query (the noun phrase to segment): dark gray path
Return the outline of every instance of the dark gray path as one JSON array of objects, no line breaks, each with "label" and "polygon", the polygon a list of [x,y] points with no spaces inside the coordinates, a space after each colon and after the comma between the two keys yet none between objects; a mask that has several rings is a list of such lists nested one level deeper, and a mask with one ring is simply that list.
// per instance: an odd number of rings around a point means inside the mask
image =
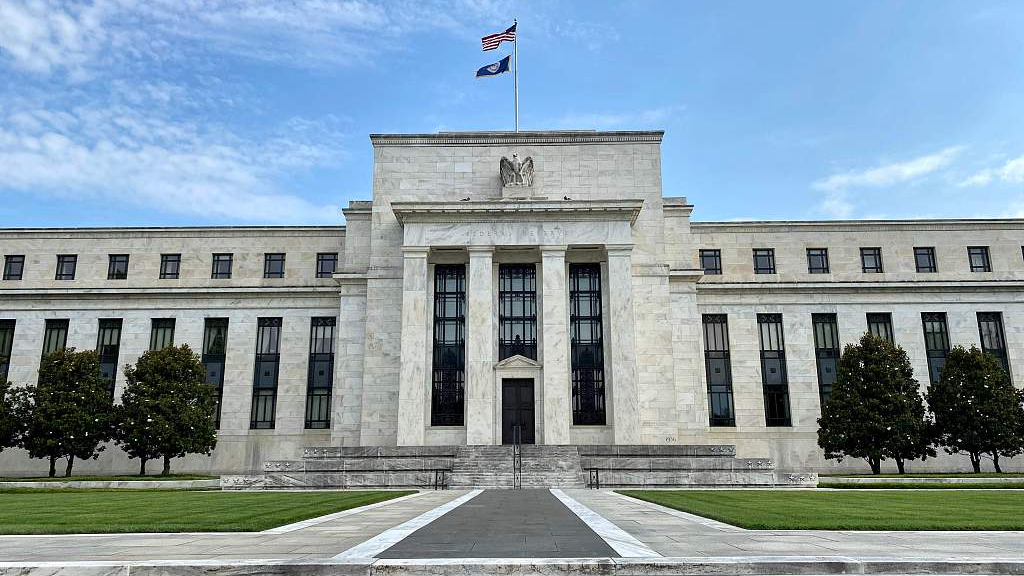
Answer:
[{"label": "dark gray path", "polygon": [[380,558],[402,559],[429,558],[614,557],[618,556],[598,535],[547,490],[487,490],[379,554]]}]

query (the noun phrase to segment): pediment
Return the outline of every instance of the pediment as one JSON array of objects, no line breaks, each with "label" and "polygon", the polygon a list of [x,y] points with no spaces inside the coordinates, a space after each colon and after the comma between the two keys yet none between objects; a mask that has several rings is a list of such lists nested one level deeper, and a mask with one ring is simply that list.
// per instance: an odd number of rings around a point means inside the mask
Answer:
[{"label": "pediment", "polygon": [[529,368],[541,368],[542,364],[536,361],[521,355],[515,355],[500,361],[495,364],[495,369],[506,369]]}]

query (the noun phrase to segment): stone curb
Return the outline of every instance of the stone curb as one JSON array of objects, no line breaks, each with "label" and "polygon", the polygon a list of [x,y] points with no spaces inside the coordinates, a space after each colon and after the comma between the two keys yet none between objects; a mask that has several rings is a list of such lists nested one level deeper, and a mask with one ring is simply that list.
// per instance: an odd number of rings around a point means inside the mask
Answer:
[{"label": "stone curb", "polygon": [[854,574],[875,575],[909,574],[932,575],[1024,575],[1024,558],[969,559],[958,557],[925,560],[876,557],[780,557],[665,558],[650,559],[606,558],[555,559],[535,558],[404,560],[351,559],[347,560],[209,560],[205,561],[183,560],[120,562],[0,562],[0,576],[196,576],[205,574],[220,576],[250,576],[254,574],[288,576],[509,576],[540,574],[547,576],[566,575],[655,576],[694,575],[723,576],[762,576]]},{"label": "stone curb", "polygon": [[22,488],[35,489],[152,489],[156,488],[175,489],[220,488],[220,479],[207,479],[205,480],[173,480],[161,481],[157,480],[121,481],[77,481],[73,480],[65,481],[8,481],[0,482],[0,489]]}]

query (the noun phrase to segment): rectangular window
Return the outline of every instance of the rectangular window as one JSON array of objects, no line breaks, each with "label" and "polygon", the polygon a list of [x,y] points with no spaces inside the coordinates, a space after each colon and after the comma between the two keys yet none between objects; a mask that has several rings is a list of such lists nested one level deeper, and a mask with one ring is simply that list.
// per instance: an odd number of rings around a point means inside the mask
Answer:
[{"label": "rectangular window", "polygon": [[285,254],[281,253],[265,253],[264,278],[284,278],[285,274]]},{"label": "rectangular window", "polygon": [[600,264],[570,264],[569,270],[570,337],[573,425],[605,425],[606,415],[602,309],[601,274]]},{"label": "rectangular window", "polygon": [[109,255],[108,272],[107,280],[122,280],[127,279],[128,273],[129,255],[125,254],[114,254]]},{"label": "rectangular window", "polygon": [[791,426],[791,421],[788,391],[788,378],[786,366],[782,318],[782,314],[757,314],[759,334],[762,378],[766,421],[766,425],[771,427],[784,426]]},{"label": "rectangular window", "polygon": [[862,273],[883,273],[883,265],[881,248],[877,247],[871,247],[869,248],[860,248],[861,259],[862,263]]},{"label": "rectangular window", "polygon": [[997,312],[978,312],[977,317],[980,335],[981,347],[984,352],[997,358],[1007,373],[1010,374],[1006,343],[1001,313]]},{"label": "rectangular window", "polygon": [[934,247],[915,247],[914,250],[916,269],[917,273],[937,273],[937,264],[935,251]]},{"label": "rectangular window", "polygon": [[13,281],[22,280],[24,269],[25,255],[6,255],[5,259],[3,275],[3,280],[8,280]]},{"label": "rectangular window", "polygon": [[317,259],[316,278],[331,278],[337,269],[338,253],[317,253]]},{"label": "rectangular window", "polygon": [[44,357],[54,352],[64,350],[66,346],[69,327],[69,319],[50,319],[45,321],[44,337],[43,341],[42,356]]},{"label": "rectangular window", "polygon": [[311,329],[305,423],[305,429],[328,429],[330,425],[331,401],[334,367],[334,350],[336,317],[313,317],[311,321]]},{"label": "rectangular window", "polygon": [[536,269],[534,264],[501,264],[499,268],[499,361],[518,354],[531,359],[537,360],[537,310],[536,287]]},{"label": "rectangular window", "polygon": [[230,279],[232,274],[233,255],[229,253],[212,254],[212,269],[211,278],[216,279]]},{"label": "rectangular window", "polygon": [[807,248],[808,273],[813,274],[829,274],[829,265],[828,252],[827,248]]},{"label": "rectangular window", "polygon": [[151,322],[151,338],[149,351],[157,351],[174,345],[175,318],[154,318]]},{"label": "rectangular window", "polygon": [[971,246],[967,248],[968,252],[969,262],[971,272],[992,272],[990,257],[989,246]]},{"label": "rectangular window", "polygon": [[754,270],[755,274],[776,274],[774,249],[769,248],[767,249],[753,249],[753,256]]},{"label": "rectangular window", "polygon": [[178,279],[180,275],[181,254],[161,254],[161,260],[159,278],[162,279]]},{"label": "rectangular window", "polygon": [[892,317],[890,313],[867,313],[866,318],[868,330],[870,333],[891,343],[895,343],[894,338],[894,334],[892,321]]},{"label": "rectangular window", "polygon": [[705,275],[722,275],[721,252],[719,249],[703,249],[699,251],[700,266],[703,270]]},{"label": "rectangular window", "polygon": [[812,322],[814,334],[815,349],[819,388],[820,401],[822,406],[827,403],[836,379],[840,349],[837,320],[836,314],[812,314]]},{"label": "rectangular window", "polygon": [[0,382],[7,380],[9,374],[16,320],[0,320]]},{"label": "rectangular window", "polygon": [[465,343],[466,281],[465,264],[436,265],[434,269],[434,310],[432,367],[431,426],[464,426]]},{"label": "rectangular window", "polygon": [[113,398],[115,391],[115,387],[120,341],[122,330],[122,319],[100,319],[98,326],[97,349],[99,356],[101,376],[107,383],[109,395]]},{"label": "rectangular window", "polygon": [[77,261],[77,255],[58,255],[55,279],[58,280],[74,280],[76,271]]},{"label": "rectangular window", "polygon": [[945,363],[950,347],[946,313],[922,313],[922,318],[930,382],[938,382],[942,368]]},{"label": "rectangular window", "polygon": [[282,318],[259,318],[256,349],[252,403],[250,425],[250,429],[273,429],[275,425],[275,417],[280,361],[280,341],[282,322]]},{"label": "rectangular window", "polygon": [[224,373],[226,358],[226,346],[229,322],[228,318],[205,318],[202,361],[206,370],[206,383],[214,389],[216,403],[214,412],[215,426],[220,428],[223,395]]},{"label": "rectangular window", "polygon": [[704,314],[702,319],[704,338],[705,361],[710,422],[710,426],[735,426],[734,403],[727,318],[725,314]]}]

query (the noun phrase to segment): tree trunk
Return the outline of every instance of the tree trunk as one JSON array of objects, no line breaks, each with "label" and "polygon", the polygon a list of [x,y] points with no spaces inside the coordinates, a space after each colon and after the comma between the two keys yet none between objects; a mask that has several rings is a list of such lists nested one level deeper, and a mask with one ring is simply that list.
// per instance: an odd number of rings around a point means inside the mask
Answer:
[{"label": "tree trunk", "polygon": [[969,455],[973,470],[974,473],[981,473],[980,460],[980,453],[971,452]]},{"label": "tree trunk", "polygon": [[145,458],[140,458],[140,476],[145,476],[146,474],[146,469],[147,459]]},{"label": "tree trunk", "polygon": [[51,478],[55,477],[56,470],[55,466],[56,456],[50,456],[49,461],[49,469],[48,476]]},{"label": "tree trunk", "polygon": [[999,462],[999,456],[998,452],[993,452],[992,457],[994,468],[996,473],[1002,473],[1002,471]]},{"label": "tree trunk", "polygon": [[897,466],[899,475],[900,474],[901,475],[905,474],[905,463],[903,458],[897,458],[895,459]]},{"label": "tree trunk", "polygon": [[880,468],[880,458],[868,457],[867,459],[869,464],[871,468],[872,474],[876,475],[881,473]]},{"label": "tree trunk", "polygon": [[74,460],[74,456],[70,454],[67,458],[67,463],[65,473],[65,477],[69,477],[71,476]]},{"label": "tree trunk", "polygon": [[170,475],[170,465],[171,457],[164,454],[163,461],[163,466],[162,475]]}]

